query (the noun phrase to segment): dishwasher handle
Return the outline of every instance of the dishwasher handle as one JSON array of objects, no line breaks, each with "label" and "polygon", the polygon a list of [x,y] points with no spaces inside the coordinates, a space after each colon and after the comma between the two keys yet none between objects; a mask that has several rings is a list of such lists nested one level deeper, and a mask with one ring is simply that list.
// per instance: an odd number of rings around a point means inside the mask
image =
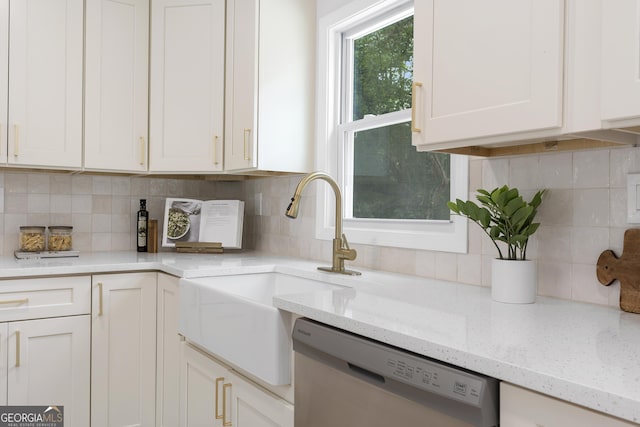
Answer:
[{"label": "dishwasher handle", "polygon": [[364,377],[370,381],[378,383],[382,385],[386,382],[383,376],[371,371],[351,363],[347,363],[350,370],[359,376]]}]

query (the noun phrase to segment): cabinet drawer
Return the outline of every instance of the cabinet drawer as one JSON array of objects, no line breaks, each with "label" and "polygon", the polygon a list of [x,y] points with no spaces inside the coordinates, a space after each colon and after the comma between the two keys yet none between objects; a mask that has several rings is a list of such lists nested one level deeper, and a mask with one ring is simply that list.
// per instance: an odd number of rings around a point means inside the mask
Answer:
[{"label": "cabinet drawer", "polygon": [[91,276],[75,276],[73,277],[64,277],[0,280],[0,322],[18,320],[86,314],[90,313],[91,303]]}]

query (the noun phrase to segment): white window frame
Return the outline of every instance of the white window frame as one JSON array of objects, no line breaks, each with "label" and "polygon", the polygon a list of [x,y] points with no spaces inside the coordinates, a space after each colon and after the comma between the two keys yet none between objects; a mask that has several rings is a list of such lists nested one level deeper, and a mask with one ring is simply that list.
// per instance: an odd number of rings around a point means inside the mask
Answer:
[{"label": "white window frame", "polygon": [[[345,178],[339,155],[341,137],[340,132],[349,129],[349,123],[341,124],[342,115],[341,106],[342,55],[343,33],[352,30],[376,16],[390,13],[403,5],[411,5],[411,0],[354,0],[337,10],[321,18],[318,23],[318,48],[316,148],[316,168],[336,177],[341,188],[345,194]],[[350,243],[427,250],[463,253],[467,252],[467,219],[452,215],[448,221],[424,220],[350,219],[343,219],[343,229]],[[317,186],[316,238],[330,241],[334,236],[335,212],[334,195],[328,186]],[[451,200],[459,199],[468,199],[468,156],[451,155]],[[410,109],[394,113],[384,121],[400,123],[410,120]],[[369,118],[372,127],[379,123],[379,118]]]}]

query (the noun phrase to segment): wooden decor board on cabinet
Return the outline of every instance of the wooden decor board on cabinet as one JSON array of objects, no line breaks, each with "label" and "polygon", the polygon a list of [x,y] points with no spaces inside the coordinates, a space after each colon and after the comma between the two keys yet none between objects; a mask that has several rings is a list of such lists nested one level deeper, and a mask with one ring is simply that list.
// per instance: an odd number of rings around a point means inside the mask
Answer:
[{"label": "wooden decor board on cabinet", "polygon": [[85,99],[84,153],[84,169],[131,172],[142,172],[147,170],[148,112],[149,0],[95,0],[86,2]]},{"label": "wooden decor board on cabinet", "polygon": [[191,173],[219,172],[223,170],[223,150],[225,55],[225,0],[159,0],[153,2],[151,8],[151,47],[149,149],[149,168],[150,172]]},{"label": "wooden decor board on cabinet", "polygon": [[[315,6],[313,2],[293,0],[230,0],[227,4],[227,38],[225,167],[226,171],[240,173],[256,171],[266,171],[300,173],[311,171],[314,133],[315,45]],[[286,67],[281,59],[286,58]]]},{"label": "wooden decor board on cabinet", "polygon": [[[531,1],[527,7],[514,3],[491,0],[478,5],[469,0],[462,6],[441,0],[430,0],[415,3],[414,123],[413,143],[419,151],[436,151],[471,147],[476,154],[486,148],[556,142],[554,149],[572,149],[615,144],[637,144],[637,136],[606,129],[600,115],[600,55],[594,55],[601,43],[600,27],[601,1],[557,0]],[[604,142],[589,144],[571,144],[564,141],[571,139],[590,139]]]}]

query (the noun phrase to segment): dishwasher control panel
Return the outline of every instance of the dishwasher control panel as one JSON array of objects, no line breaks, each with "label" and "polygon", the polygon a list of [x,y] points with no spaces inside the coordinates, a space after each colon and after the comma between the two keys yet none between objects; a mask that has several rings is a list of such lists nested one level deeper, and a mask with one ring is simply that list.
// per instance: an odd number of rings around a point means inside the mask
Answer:
[{"label": "dishwasher control panel", "polygon": [[452,369],[428,360],[421,360],[417,357],[394,354],[396,350],[392,350],[386,356],[386,362],[385,373],[379,372],[380,375],[407,383],[419,389],[426,390],[475,405],[479,404],[484,383],[482,379],[474,378],[474,375],[468,374],[463,371]]}]

